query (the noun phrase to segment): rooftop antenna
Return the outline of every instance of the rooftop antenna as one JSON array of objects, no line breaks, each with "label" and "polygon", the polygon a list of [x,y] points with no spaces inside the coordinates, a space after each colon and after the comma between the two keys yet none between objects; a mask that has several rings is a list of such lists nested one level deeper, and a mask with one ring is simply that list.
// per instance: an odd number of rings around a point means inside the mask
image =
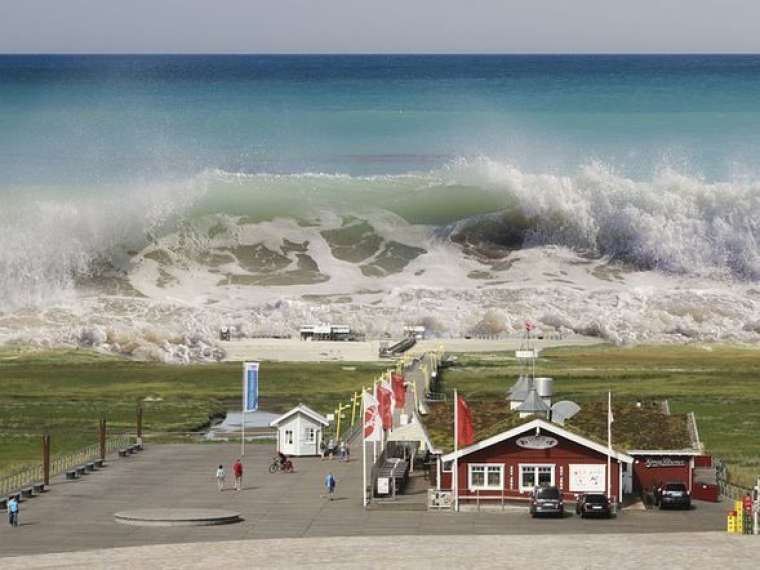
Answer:
[{"label": "rooftop antenna", "polygon": [[519,349],[515,353],[516,358],[521,365],[521,375],[529,376],[532,386],[535,376],[535,371],[536,351],[533,343],[532,332],[536,326],[530,321],[525,321],[524,326],[524,330]]}]

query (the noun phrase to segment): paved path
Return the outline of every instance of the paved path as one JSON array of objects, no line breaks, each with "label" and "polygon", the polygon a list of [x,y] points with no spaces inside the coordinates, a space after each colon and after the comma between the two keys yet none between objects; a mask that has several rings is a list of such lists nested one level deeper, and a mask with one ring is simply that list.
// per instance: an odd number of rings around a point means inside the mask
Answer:
[{"label": "paved path", "polygon": [[[16,530],[0,523],[0,556],[7,556],[139,545],[279,538],[405,535],[446,535],[520,534],[534,536],[521,539],[526,542],[549,540],[548,534],[652,533],[652,540],[672,540],[653,535],[683,531],[721,531],[727,505],[700,504],[692,512],[627,512],[615,520],[581,520],[569,516],[562,520],[532,520],[522,508],[499,512],[446,513],[433,512],[365,511],[361,506],[361,461],[343,462],[297,458],[295,474],[268,474],[267,467],[273,453],[271,445],[248,445],[244,490],[217,492],[214,478],[216,466],[223,462],[228,472],[239,450],[238,446],[224,444],[152,445],[140,454],[112,461],[108,468],[77,481],[57,481],[49,493],[22,503],[21,527]],[[147,528],[117,524],[113,517],[115,512],[141,508],[217,508],[240,512],[245,521],[237,524],[209,527]],[[336,500],[331,502],[322,497],[322,480],[328,469],[332,469],[338,481]],[[354,455],[360,455],[360,446],[354,446]],[[676,545],[680,539],[673,536],[672,541]]]},{"label": "paved path", "polygon": [[36,556],[2,560],[3,570],[20,570],[76,568],[109,569],[136,568],[188,569],[239,568],[391,568],[395,569],[488,568],[637,569],[756,569],[760,555],[760,538],[731,536],[721,533],[680,534],[666,535],[613,535],[509,536],[505,537],[483,536],[400,536],[315,539],[283,539],[135,547],[78,553]]}]

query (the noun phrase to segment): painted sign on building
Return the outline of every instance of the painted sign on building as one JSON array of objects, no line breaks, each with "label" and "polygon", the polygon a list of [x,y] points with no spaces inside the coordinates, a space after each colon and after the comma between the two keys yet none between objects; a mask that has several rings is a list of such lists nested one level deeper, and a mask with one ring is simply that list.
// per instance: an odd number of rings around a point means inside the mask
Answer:
[{"label": "painted sign on building", "polygon": [[602,464],[569,464],[570,486],[570,492],[597,492],[601,493],[605,492],[606,478],[606,465]]},{"label": "painted sign on building", "polygon": [[645,459],[645,467],[648,468],[680,467],[683,467],[687,465],[687,461],[684,459],[673,458],[669,457],[655,458],[650,458]]},{"label": "painted sign on building", "polygon": [[529,436],[523,436],[516,439],[516,444],[520,447],[531,449],[548,449],[558,445],[558,441],[556,438],[540,435],[531,435]]}]

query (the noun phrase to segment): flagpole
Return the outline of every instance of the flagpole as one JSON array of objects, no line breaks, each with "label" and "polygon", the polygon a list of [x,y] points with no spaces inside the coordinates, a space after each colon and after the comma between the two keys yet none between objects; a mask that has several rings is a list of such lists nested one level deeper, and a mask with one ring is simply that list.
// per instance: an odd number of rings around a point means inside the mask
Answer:
[{"label": "flagpole", "polygon": [[608,442],[607,465],[607,493],[608,499],[611,499],[611,455],[612,447],[611,443],[612,437],[612,427],[611,429],[612,421],[611,398],[611,390],[608,393],[608,413],[607,417],[608,435]]},{"label": "flagpole", "polygon": [[247,372],[245,363],[243,363],[243,392],[241,412],[241,457],[243,457],[245,453],[245,410],[246,404],[247,382],[247,377],[246,379]]},{"label": "flagpole", "polygon": [[362,389],[362,428],[363,456],[363,505],[366,509],[368,503],[367,496],[367,465],[366,442],[366,410],[364,392],[365,394],[364,387]]},{"label": "flagpole", "polygon": [[457,389],[454,389],[454,456],[452,477],[454,484],[454,508],[455,512],[459,512],[459,498],[458,493],[459,489],[458,482],[459,484],[458,469],[458,394]]}]

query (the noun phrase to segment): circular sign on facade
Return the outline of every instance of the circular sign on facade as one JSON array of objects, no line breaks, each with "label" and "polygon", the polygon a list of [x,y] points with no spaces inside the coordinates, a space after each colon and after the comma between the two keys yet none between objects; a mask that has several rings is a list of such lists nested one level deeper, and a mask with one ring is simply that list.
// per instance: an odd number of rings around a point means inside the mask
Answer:
[{"label": "circular sign on facade", "polygon": [[548,449],[557,446],[559,441],[555,438],[541,435],[531,435],[529,436],[524,436],[516,438],[516,444],[521,447],[529,449]]}]

